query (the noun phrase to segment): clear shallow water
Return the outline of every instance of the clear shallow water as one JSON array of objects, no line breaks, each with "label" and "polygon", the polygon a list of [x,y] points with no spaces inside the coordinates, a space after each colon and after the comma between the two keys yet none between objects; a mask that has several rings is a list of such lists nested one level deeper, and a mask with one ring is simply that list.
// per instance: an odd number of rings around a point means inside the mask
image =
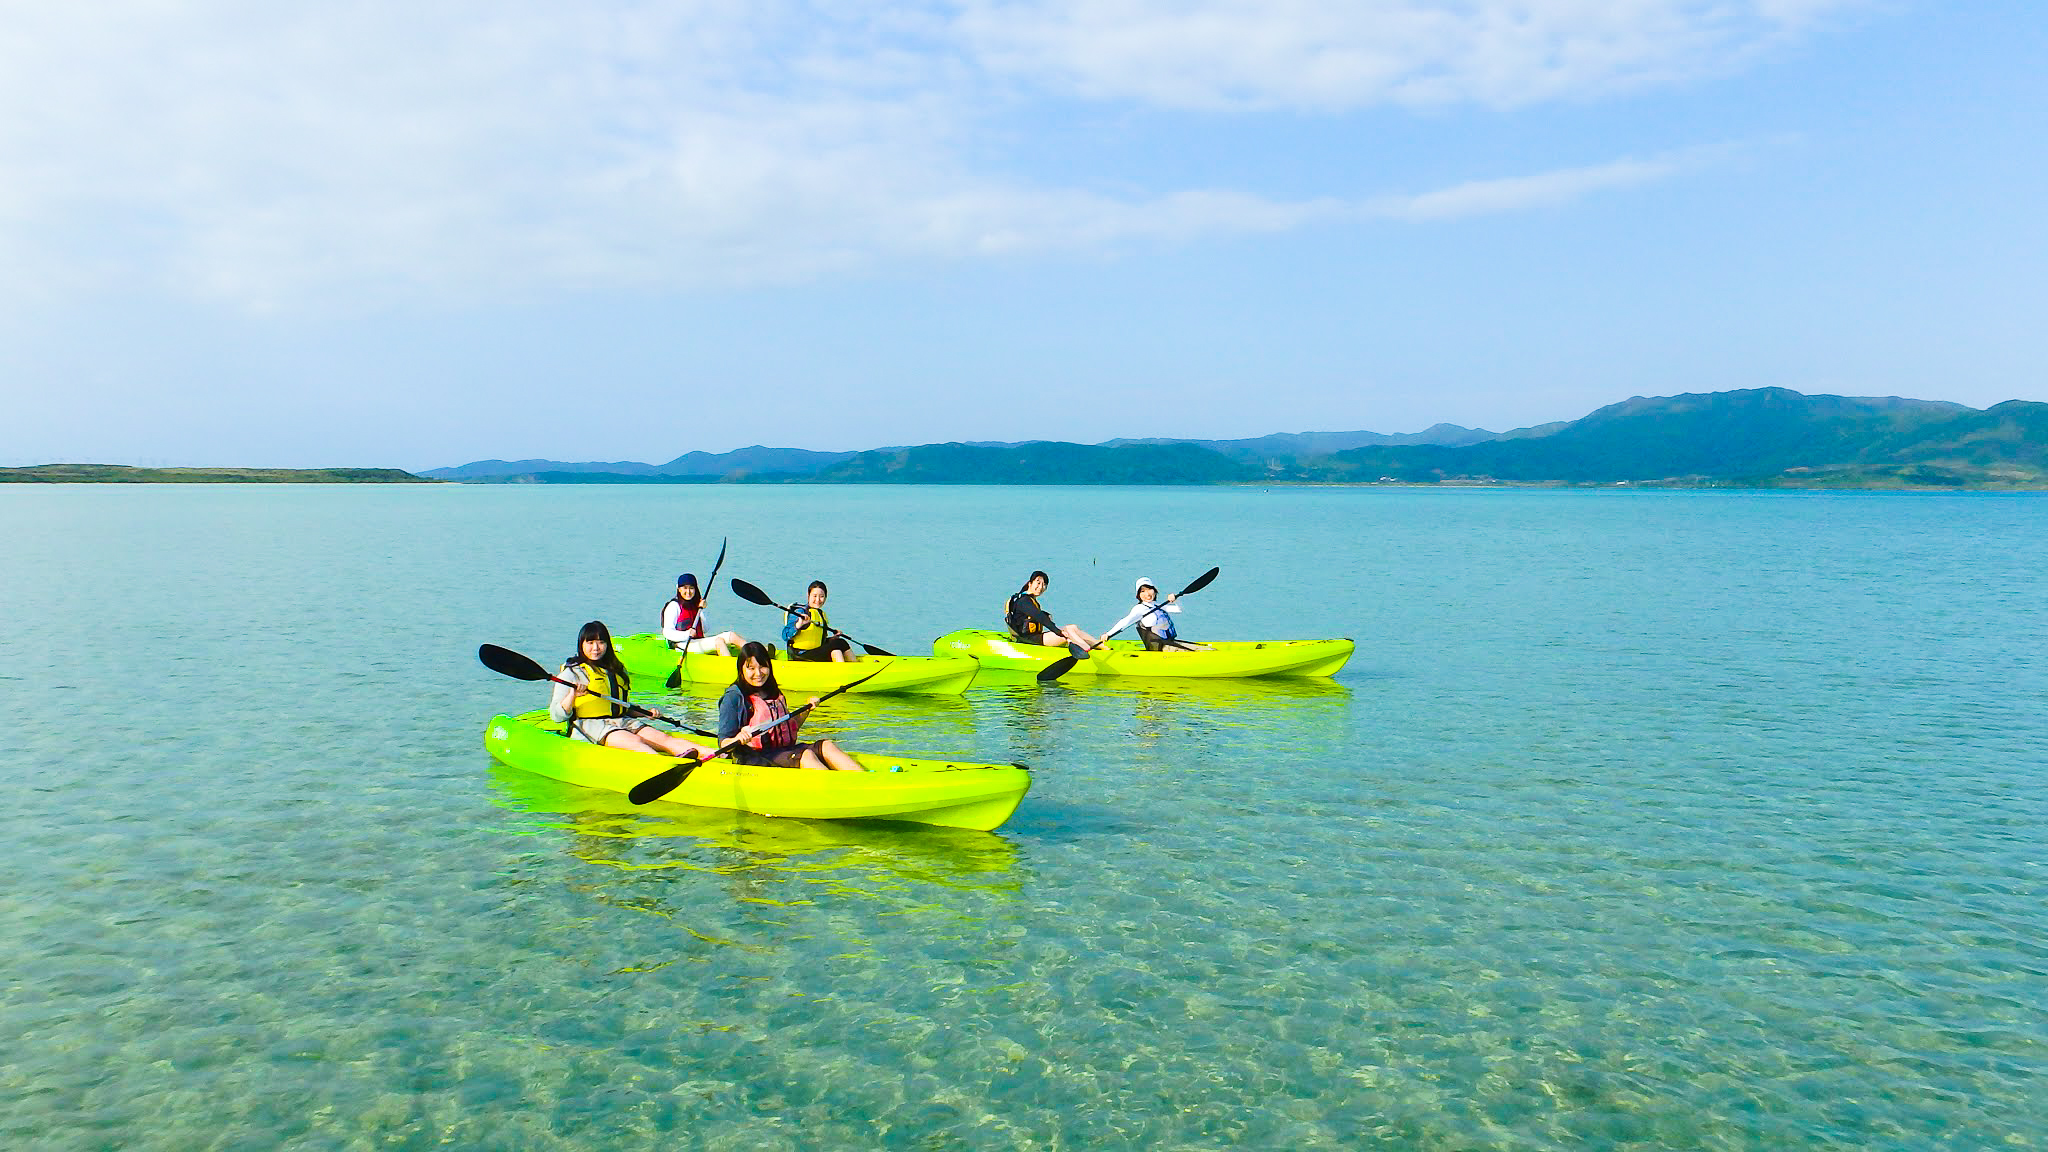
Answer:
[{"label": "clear shallow water", "polygon": [[[2048,576],[2048,502],[2038,497],[1424,491],[1419,490],[0,488],[0,773],[0,1148],[1093,1148],[2038,1147],[2048,1142]],[[1119,614],[1134,574],[1174,586],[1219,563],[1225,576],[1189,603],[1185,631],[1222,638],[1354,635],[1361,651],[1335,684],[975,689],[962,699],[838,698],[820,720],[851,745],[1030,762],[1037,778],[1016,819],[997,835],[759,820],[582,792],[490,764],[481,723],[542,696],[475,663],[479,641],[559,660],[584,618],[645,629],[678,569],[706,574],[722,533],[734,537],[725,571],[793,599],[813,574],[833,582],[835,618],[865,640],[910,654],[950,628],[985,623],[1030,568],[1053,571],[1052,611],[1095,630]],[[721,591],[713,610],[749,635],[777,621]]]}]

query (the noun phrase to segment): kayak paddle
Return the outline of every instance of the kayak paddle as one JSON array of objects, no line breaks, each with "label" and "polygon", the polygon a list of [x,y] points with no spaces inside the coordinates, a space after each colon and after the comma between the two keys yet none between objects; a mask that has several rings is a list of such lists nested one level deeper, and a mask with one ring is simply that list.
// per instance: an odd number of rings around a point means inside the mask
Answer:
[{"label": "kayak paddle", "polygon": [[[629,799],[634,805],[643,805],[661,798],[680,785],[701,762],[696,760],[682,760],[673,766],[635,785],[628,793]],[[777,722],[782,723],[791,718],[801,715],[822,702],[861,684],[886,670],[887,664],[868,675],[834,689],[802,705]],[[714,759],[727,754],[751,738],[743,728],[741,733],[715,749],[708,759]]]},{"label": "kayak paddle", "polygon": [[[1040,682],[1049,682],[1059,679],[1086,655],[1086,651],[1069,644],[1070,655],[1055,661],[1037,673],[1035,678]],[[1206,588],[1220,573],[1220,566],[1211,568],[1170,598],[1177,599]],[[1122,628],[1120,628],[1098,639],[1097,646],[1104,644]]]},{"label": "kayak paddle", "polygon": [[[800,614],[806,611],[802,606],[777,603],[758,587],[738,578],[733,578],[730,583],[735,594],[757,605],[778,608],[792,615]],[[894,656],[895,654],[857,640],[838,629],[828,627],[827,632],[857,644],[869,655],[880,656]]]},{"label": "kayak paddle", "polygon": [[[722,537],[721,548],[712,570],[709,584],[699,588],[698,608],[700,615],[708,597],[708,589],[715,585],[716,578],[726,554],[728,539]],[[665,683],[666,688],[673,691],[681,686],[681,663],[689,654],[687,640],[679,651],[678,668],[671,672]]]},{"label": "kayak paddle", "polygon": [[[551,674],[539,663],[520,653],[492,644],[482,644],[478,651],[479,660],[491,670],[515,679],[532,682],[549,681],[574,688],[580,686],[571,681],[562,679]],[[692,727],[654,710],[614,697],[592,692],[590,694],[623,707],[634,713],[658,720],[698,735],[716,737],[715,733]]]}]

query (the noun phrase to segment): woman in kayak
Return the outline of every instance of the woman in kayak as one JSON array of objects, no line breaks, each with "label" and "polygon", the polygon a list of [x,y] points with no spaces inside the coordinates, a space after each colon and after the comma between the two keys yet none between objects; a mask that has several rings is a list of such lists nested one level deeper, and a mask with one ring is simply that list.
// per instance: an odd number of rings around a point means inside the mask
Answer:
[{"label": "woman in kayak", "polygon": [[829,592],[824,581],[815,580],[810,583],[807,594],[807,608],[797,613],[786,612],[786,621],[781,634],[788,657],[793,660],[846,662],[855,659],[848,640],[831,627],[824,607]]},{"label": "woman in kayak", "polygon": [[1157,588],[1144,576],[1136,580],[1136,605],[1103,634],[1105,638],[1135,623],[1146,651],[1202,651],[1208,647],[1179,639],[1170,613],[1177,614],[1183,610],[1177,603],[1177,595],[1169,595],[1164,602],[1159,602]]},{"label": "woman in kayak", "polygon": [[737,659],[737,676],[720,701],[717,727],[722,747],[738,738],[745,741],[730,752],[737,764],[797,767],[818,770],[862,771],[861,765],[830,739],[799,743],[796,738],[803,717],[791,715],[772,672],[771,657],[765,645],[758,642],[746,642]]},{"label": "woman in kayak", "polygon": [[702,653],[715,652],[722,656],[732,656],[731,649],[746,643],[737,632],[726,631],[706,636],[703,602],[695,575],[685,572],[677,577],[677,595],[664,605],[660,631],[672,648],[686,653]]},{"label": "woman in kayak", "polygon": [[1074,625],[1058,626],[1037,601],[1049,585],[1049,579],[1044,571],[1034,571],[1020,591],[1011,597],[1006,605],[1005,622],[1012,636],[1019,642],[1057,647],[1072,644],[1089,648],[1100,642]]},{"label": "woman in kayak", "polygon": [[715,750],[653,727],[641,718],[628,716],[619,702],[630,698],[630,676],[613,651],[610,631],[601,621],[587,622],[579,631],[576,655],[563,664],[557,676],[571,684],[555,684],[548,711],[553,720],[567,723],[570,738],[609,747],[699,759],[709,756]]}]

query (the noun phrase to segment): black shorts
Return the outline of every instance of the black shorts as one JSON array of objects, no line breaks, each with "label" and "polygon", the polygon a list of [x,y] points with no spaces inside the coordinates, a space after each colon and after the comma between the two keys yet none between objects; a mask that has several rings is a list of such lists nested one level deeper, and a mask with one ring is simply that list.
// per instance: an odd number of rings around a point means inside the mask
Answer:
[{"label": "black shorts", "polygon": [[1176,638],[1167,637],[1139,626],[1137,630],[1146,650],[1150,652],[1169,651],[1194,651],[1192,646]]},{"label": "black shorts", "polygon": [[795,752],[799,754],[815,747],[815,742],[800,742],[786,747],[769,749],[757,749],[744,745],[730,753],[731,757],[736,763],[747,766],[771,766],[775,764],[775,757],[786,752]]},{"label": "black shorts", "polygon": [[787,659],[799,661],[830,661],[834,652],[850,652],[851,646],[844,637],[833,636],[828,638],[816,648],[808,649],[788,648]]}]

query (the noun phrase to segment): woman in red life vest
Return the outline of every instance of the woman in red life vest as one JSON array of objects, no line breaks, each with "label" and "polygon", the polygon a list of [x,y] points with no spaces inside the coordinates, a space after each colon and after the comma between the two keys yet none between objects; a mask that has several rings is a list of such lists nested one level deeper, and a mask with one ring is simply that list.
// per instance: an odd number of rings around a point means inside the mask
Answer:
[{"label": "woman in red life vest", "polygon": [[746,742],[732,752],[733,759],[740,764],[806,768],[819,770],[862,771],[862,766],[830,739],[798,743],[796,736],[803,717],[792,717],[773,675],[770,653],[760,642],[745,643],[737,660],[737,679],[720,700],[718,729],[721,745],[743,736]]},{"label": "woman in red life vest", "polygon": [[731,648],[745,644],[744,639],[737,632],[726,631],[706,636],[704,605],[695,575],[683,572],[677,579],[677,594],[662,607],[661,632],[672,648],[688,653],[715,653],[731,657]]},{"label": "woman in red life vest", "polygon": [[570,738],[610,747],[681,757],[705,758],[715,750],[652,727],[644,719],[628,716],[624,707],[613,701],[629,699],[630,677],[613,650],[609,630],[600,620],[586,623],[579,632],[576,655],[562,665],[558,678],[572,683],[555,685],[548,710],[552,719],[567,723]]}]

